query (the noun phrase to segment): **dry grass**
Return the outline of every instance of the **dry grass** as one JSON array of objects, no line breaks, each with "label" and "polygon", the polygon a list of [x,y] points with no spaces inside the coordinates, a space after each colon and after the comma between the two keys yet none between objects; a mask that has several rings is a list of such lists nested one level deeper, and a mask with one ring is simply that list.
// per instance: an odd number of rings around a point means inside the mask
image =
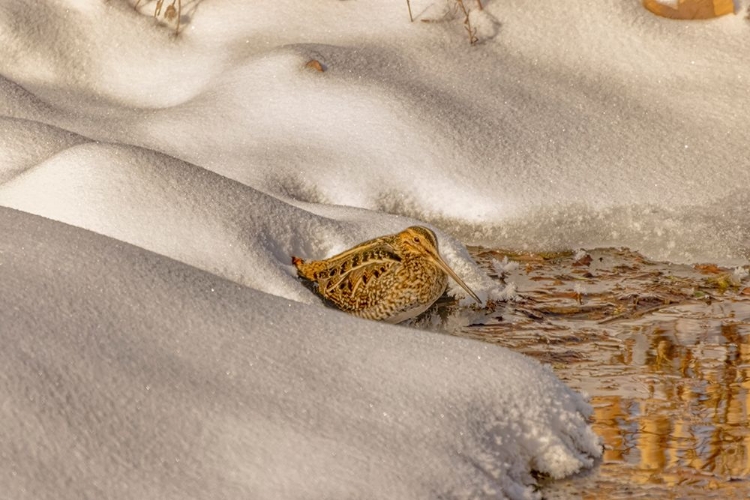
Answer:
[{"label": "dry grass", "polygon": [[[156,2],[153,17],[157,19],[161,18],[170,24],[175,23],[175,35],[178,35],[180,30],[180,25],[182,10],[182,0],[172,0],[172,3],[168,5],[162,15],[162,9],[164,5],[164,0],[156,0]],[[138,0],[134,6],[134,9],[137,10],[142,0]]]},{"label": "dry grass", "polygon": [[[475,45],[479,40],[476,27],[472,26],[469,15],[472,9],[466,6],[463,0],[446,0],[453,2],[454,9],[453,7],[454,14],[452,15],[462,14],[464,27],[467,33],[471,45]],[[413,22],[414,20],[413,14],[411,9],[410,0],[406,0],[410,21]],[[476,10],[483,11],[483,5],[481,0],[475,0],[476,6]],[[430,22],[432,21],[423,19],[423,22]]]},{"label": "dry grass", "polygon": [[[476,35],[477,31],[476,28],[471,26],[469,14],[470,11],[466,7],[463,0],[455,0],[458,7],[464,16],[464,22],[463,20],[464,27],[468,35],[469,39],[471,45],[475,45],[478,41],[478,37]],[[477,0],[479,4],[481,11],[481,2]]]}]

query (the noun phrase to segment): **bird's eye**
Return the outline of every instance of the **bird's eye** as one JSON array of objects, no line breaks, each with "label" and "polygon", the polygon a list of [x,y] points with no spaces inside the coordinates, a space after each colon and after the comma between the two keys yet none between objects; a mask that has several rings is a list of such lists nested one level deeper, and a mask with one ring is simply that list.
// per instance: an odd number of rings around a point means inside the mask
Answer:
[{"label": "bird's eye", "polygon": [[414,237],[413,241],[417,243],[421,242],[420,241],[420,238],[418,237]]}]

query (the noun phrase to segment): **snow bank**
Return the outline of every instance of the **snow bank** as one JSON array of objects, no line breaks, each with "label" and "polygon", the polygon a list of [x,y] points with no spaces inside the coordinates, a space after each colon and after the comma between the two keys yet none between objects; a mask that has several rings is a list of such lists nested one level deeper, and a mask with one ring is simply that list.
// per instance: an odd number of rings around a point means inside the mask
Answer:
[{"label": "snow bank", "polygon": [[530,468],[561,478],[591,464],[600,453],[599,442],[585,421],[591,410],[582,398],[565,387],[546,367],[508,350],[468,340],[359,320],[325,308],[307,306],[270,296],[159,255],[100,235],[9,209],[0,209],[0,357],[0,457],[0,481],[8,498],[400,498],[506,496],[510,498],[538,498],[531,487]]},{"label": "snow bank", "polygon": [[[51,2],[31,8],[17,1],[1,7],[2,106],[6,115],[52,124],[91,139],[133,145],[165,153],[276,196],[398,213],[437,224],[467,242],[537,249],[623,244],[664,260],[744,263],[750,246],[748,221],[726,211],[750,209],[743,186],[750,183],[750,164],[745,152],[750,102],[745,97],[750,71],[743,59],[750,35],[744,16],[730,16],[706,22],[679,23],[654,16],[635,2],[604,1],[593,8],[586,1],[551,5],[490,1],[481,19],[495,26],[477,47],[469,47],[460,20],[409,24],[406,9],[374,2],[258,2],[241,6],[228,1],[201,2],[185,16],[184,30],[177,39],[147,16],[154,4],[143,4],[139,15],[123,2]],[[304,68],[311,58],[321,61],[325,73]],[[430,3],[415,1],[412,6],[418,20]]]},{"label": "snow bank", "polygon": [[[78,144],[59,152],[34,168],[0,186],[0,204],[92,230],[173,258],[258,290],[303,302],[320,303],[297,279],[290,255],[320,258],[337,253],[367,239],[401,230],[417,221],[341,207],[320,208],[317,215],[230,179],[155,152],[130,146],[95,143]],[[492,282],[471,260],[463,246],[439,231],[441,251],[449,263],[483,299],[501,294]],[[466,294],[456,285],[450,289],[461,296]],[[39,131],[38,138],[43,141],[47,137]]]}]

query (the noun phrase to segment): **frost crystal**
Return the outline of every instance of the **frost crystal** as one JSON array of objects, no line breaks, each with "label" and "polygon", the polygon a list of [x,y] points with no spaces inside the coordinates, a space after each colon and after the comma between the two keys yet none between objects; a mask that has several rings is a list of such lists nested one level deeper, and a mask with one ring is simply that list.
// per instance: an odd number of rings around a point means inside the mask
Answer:
[{"label": "frost crystal", "polygon": [[514,261],[509,261],[508,257],[505,255],[502,261],[495,259],[491,261],[492,268],[498,276],[502,278],[507,274],[519,268],[518,262]]},{"label": "frost crystal", "polygon": [[517,286],[515,282],[508,283],[503,291],[503,294],[506,301],[512,301],[518,299],[519,297],[517,290]]},{"label": "frost crystal", "polygon": [[734,273],[733,274],[735,278],[738,282],[741,282],[750,275],[750,271],[749,271],[743,267],[739,266],[734,269]]}]

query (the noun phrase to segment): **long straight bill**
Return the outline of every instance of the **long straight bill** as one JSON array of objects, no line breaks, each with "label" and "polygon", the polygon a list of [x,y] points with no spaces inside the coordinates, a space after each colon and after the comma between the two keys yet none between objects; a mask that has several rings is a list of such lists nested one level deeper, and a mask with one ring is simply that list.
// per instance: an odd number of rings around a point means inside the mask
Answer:
[{"label": "long straight bill", "polygon": [[482,303],[478,297],[464,282],[442,259],[438,254],[437,258],[433,257],[435,261],[441,268],[445,272],[465,290],[466,290],[475,301],[481,305]]}]

